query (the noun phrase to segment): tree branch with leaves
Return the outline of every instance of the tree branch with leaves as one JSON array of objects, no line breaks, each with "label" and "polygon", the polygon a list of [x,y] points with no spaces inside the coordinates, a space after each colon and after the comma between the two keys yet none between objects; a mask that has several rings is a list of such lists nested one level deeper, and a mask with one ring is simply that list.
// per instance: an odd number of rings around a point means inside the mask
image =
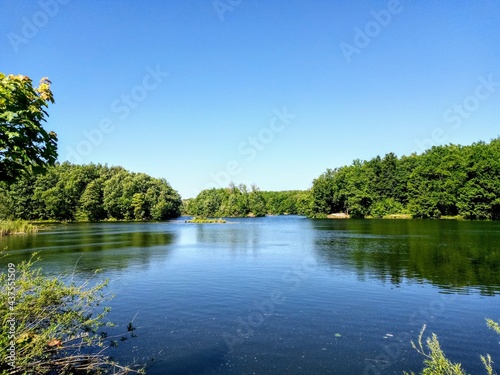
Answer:
[{"label": "tree branch with leaves", "polygon": [[34,87],[31,79],[23,75],[6,75],[0,72],[0,181],[13,182],[23,175],[43,172],[47,166],[54,165],[57,158],[57,134],[51,131],[47,132],[42,125],[48,116],[46,109],[50,103],[54,103],[53,95],[50,87],[51,83],[47,77],[41,79],[38,87]]}]

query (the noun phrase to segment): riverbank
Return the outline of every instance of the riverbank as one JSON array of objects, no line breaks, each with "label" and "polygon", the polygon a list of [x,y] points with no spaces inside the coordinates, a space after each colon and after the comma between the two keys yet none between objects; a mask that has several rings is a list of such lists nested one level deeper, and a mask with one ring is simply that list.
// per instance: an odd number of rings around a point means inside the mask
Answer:
[{"label": "riverbank", "polygon": [[11,235],[34,233],[38,231],[38,227],[26,221],[20,220],[0,220],[0,236]]},{"label": "riverbank", "polygon": [[[391,214],[385,215],[381,217],[367,216],[362,219],[380,219],[389,220],[393,219],[402,220],[417,220],[420,218],[414,218],[411,214],[402,213],[398,214]],[[333,213],[326,216],[327,219],[351,219],[350,215],[343,213]],[[463,216],[458,215],[454,216],[442,216],[435,219],[440,220],[467,220]]]}]

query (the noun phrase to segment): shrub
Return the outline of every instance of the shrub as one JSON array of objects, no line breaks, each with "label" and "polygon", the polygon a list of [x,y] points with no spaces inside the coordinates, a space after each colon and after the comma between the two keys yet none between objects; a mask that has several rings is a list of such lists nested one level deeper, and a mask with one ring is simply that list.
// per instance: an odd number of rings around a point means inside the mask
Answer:
[{"label": "shrub", "polygon": [[376,218],[381,218],[385,216],[385,215],[400,214],[404,212],[404,208],[402,204],[392,198],[387,198],[383,200],[373,203],[371,207],[371,215]]},{"label": "shrub", "polygon": [[141,371],[118,365],[105,354],[106,349],[115,342],[97,330],[106,325],[103,319],[110,309],[106,307],[100,309],[99,305],[109,299],[103,292],[108,281],[98,282],[93,287],[91,278],[79,284],[70,280],[66,283],[59,278],[44,276],[39,268],[34,267],[36,261],[34,257],[16,266],[9,262],[7,271],[0,274],[0,314],[2,318],[0,329],[0,374],[7,374],[89,374],[101,374],[113,371],[116,375]]}]

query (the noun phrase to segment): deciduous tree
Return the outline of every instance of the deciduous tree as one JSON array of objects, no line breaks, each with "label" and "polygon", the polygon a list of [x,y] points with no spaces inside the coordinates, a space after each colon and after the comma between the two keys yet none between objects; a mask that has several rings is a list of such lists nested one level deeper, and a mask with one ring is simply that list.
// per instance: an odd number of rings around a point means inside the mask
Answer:
[{"label": "deciduous tree", "polygon": [[48,132],[41,126],[48,115],[46,109],[49,103],[54,103],[53,95],[50,88],[51,82],[46,78],[42,78],[38,87],[34,87],[31,79],[22,75],[6,75],[0,72],[0,181],[5,181],[11,183],[22,175],[38,173],[44,171],[46,167],[55,163],[57,156],[57,136],[53,131]]}]

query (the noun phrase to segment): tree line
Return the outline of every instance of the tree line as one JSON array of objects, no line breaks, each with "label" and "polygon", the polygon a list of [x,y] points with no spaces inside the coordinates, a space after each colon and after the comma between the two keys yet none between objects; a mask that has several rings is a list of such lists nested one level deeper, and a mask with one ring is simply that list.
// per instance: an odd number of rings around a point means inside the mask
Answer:
[{"label": "tree line", "polygon": [[75,165],[67,162],[48,167],[44,174],[25,174],[13,182],[0,182],[0,219],[49,220],[86,220],[90,221],[109,220],[164,220],[177,217],[182,213],[202,217],[236,217],[293,214],[321,218],[333,213],[345,213],[354,218],[372,217],[379,218],[389,215],[405,215],[417,218],[439,218],[445,216],[458,216],[468,219],[500,219],[500,137],[489,142],[477,142],[468,146],[453,145],[436,146],[419,155],[415,154],[398,158],[394,153],[388,153],[382,158],[378,156],[366,161],[356,160],[350,165],[328,170],[313,181],[311,189],[303,191],[262,191],[256,186],[236,185],[232,183],[226,188],[204,190],[195,198],[182,201],[180,196],[165,179],[156,179],[142,173],[132,173],[123,168],[97,164]]},{"label": "tree line", "polygon": [[67,221],[80,220],[96,221],[105,220],[165,220],[180,216],[182,205],[180,196],[165,179],[157,179],[142,173],[132,173],[121,167],[110,167],[98,164],[76,165],[66,162],[46,168],[45,174],[31,174],[22,176],[12,183],[0,182],[0,219],[47,220]]},{"label": "tree line", "polygon": [[453,145],[435,146],[422,154],[398,157],[392,153],[387,154],[382,158],[378,156],[367,161],[355,160],[351,165],[328,170],[313,181],[311,192],[313,204],[311,217],[322,217],[335,212],[343,212],[358,218],[369,216],[377,218],[393,214],[408,214],[415,218],[439,218],[445,216],[460,216],[467,219],[500,219],[500,137],[487,142],[477,142],[468,146]]},{"label": "tree line", "polygon": [[468,146],[454,145],[435,146],[421,154],[398,157],[392,152],[383,157],[377,156],[367,161],[355,160],[349,165],[333,169],[329,169],[313,181],[311,189],[304,191],[260,191],[255,185],[249,189],[244,185],[237,186],[232,183],[228,188],[212,189],[203,190],[196,198],[184,201],[184,214],[206,217],[215,217],[262,216],[268,214],[295,214],[318,218],[322,218],[334,213],[344,213],[353,218],[363,218],[368,217],[381,218],[385,216],[400,215],[416,218],[462,217],[468,219],[500,219],[500,138],[495,138],[488,143],[480,141]]},{"label": "tree line", "polygon": [[200,192],[196,198],[184,201],[184,213],[200,217],[238,217],[253,216],[257,217],[269,214],[275,215],[286,214],[291,214],[308,215],[311,211],[311,203],[309,191],[282,191],[278,192],[268,191],[261,191],[258,187],[254,185],[249,189],[243,184],[238,185],[230,184],[229,188],[207,189]]}]

